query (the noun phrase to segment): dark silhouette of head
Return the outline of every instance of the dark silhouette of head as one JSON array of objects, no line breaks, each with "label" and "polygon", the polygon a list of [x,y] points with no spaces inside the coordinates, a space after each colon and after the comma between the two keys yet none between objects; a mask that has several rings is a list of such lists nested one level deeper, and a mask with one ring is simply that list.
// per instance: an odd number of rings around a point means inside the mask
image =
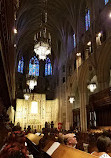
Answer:
[{"label": "dark silhouette of head", "polygon": [[103,135],[101,136],[99,136],[97,140],[97,147],[99,152],[107,152],[108,147],[111,145],[111,141],[110,138]]}]

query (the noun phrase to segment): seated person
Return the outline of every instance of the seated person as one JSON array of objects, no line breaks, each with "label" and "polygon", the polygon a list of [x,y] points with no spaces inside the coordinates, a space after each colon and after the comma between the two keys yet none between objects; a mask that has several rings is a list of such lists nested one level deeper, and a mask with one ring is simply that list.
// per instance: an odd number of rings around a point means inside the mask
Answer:
[{"label": "seated person", "polygon": [[97,140],[97,144],[98,152],[95,152],[95,151],[91,154],[97,156],[100,158],[110,158],[110,157],[107,153],[108,146],[109,148],[111,144],[111,141],[109,137],[103,136],[99,136]]},{"label": "seated person", "polygon": [[65,135],[64,136],[64,144],[68,146],[69,147],[75,148],[77,143],[76,136],[74,133],[69,133]]}]

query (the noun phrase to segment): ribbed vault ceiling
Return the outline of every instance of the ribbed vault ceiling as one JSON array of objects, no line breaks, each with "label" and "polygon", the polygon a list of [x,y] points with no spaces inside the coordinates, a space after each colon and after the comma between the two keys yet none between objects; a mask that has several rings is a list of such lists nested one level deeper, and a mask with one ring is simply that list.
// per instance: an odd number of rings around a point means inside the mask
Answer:
[{"label": "ribbed vault ceiling", "polygon": [[[71,32],[76,31],[76,25],[82,3],[85,0],[47,0],[47,11],[48,15],[47,30],[51,33],[52,41],[52,48],[53,56],[59,56],[60,51],[58,51],[58,44],[60,41],[62,45],[66,45],[65,44],[67,40],[68,34],[71,34]],[[17,16],[17,27],[18,31],[17,38],[17,51],[20,52],[24,53],[26,55],[32,52],[33,52],[34,41],[34,37],[35,33],[39,32],[40,30],[41,16],[41,12],[43,8],[43,0],[21,0],[21,4],[18,11]]]}]

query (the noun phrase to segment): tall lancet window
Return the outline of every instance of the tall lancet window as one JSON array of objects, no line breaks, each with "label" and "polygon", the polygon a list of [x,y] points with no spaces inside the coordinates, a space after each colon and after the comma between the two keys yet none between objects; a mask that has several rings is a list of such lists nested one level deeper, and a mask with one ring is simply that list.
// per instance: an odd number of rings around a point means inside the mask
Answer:
[{"label": "tall lancet window", "polygon": [[90,27],[90,10],[88,9],[85,16],[85,20],[86,32]]},{"label": "tall lancet window", "polygon": [[110,1],[108,0],[103,1],[105,2],[105,5]]},{"label": "tall lancet window", "polygon": [[73,45],[75,49],[76,46],[76,37],[74,32],[73,37]]},{"label": "tall lancet window", "polygon": [[31,58],[29,64],[29,75],[35,76],[39,76],[39,60],[35,57],[37,56],[35,56]]},{"label": "tall lancet window", "polygon": [[20,61],[19,59],[18,68],[18,72],[23,73],[24,61],[23,56]]},{"label": "tall lancet window", "polygon": [[52,67],[51,62],[49,58],[46,59],[45,68],[45,76],[52,75]]}]

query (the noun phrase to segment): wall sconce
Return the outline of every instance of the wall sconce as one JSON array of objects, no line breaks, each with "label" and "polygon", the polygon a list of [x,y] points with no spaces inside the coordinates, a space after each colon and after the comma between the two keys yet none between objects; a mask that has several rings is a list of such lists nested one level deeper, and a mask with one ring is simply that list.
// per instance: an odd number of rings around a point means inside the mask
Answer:
[{"label": "wall sconce", "polygon": [[75,55],[79,57],[81,56],[81,53],[79,52]]},{"label": "wall sconce", "polygon": [[14,34],[17,34],[17,29],[15,27],[13,30]]},{"label": "wall sconce", "polygon": [[74,96],[71,96],[69,97],[68,98],[69,101],[72,105],[75,100]]},{"label": "wall sconce", "polygon": [[100,37],[102,36],[102,33],[100,31],[97,36]]},{"label": "wall sconce", "polygon": [[90,91],[90,92],[94,92],[97,87],[96,83],[89,83],[87,87]]},{"label": "wall sconce", "polygon": [[109,14],[109,18],[111,18],[111,11]]},{"label": "wall sconce", "polygon": [[90,41],[86,44],[89,46],[91,46],[91,41]]}]

